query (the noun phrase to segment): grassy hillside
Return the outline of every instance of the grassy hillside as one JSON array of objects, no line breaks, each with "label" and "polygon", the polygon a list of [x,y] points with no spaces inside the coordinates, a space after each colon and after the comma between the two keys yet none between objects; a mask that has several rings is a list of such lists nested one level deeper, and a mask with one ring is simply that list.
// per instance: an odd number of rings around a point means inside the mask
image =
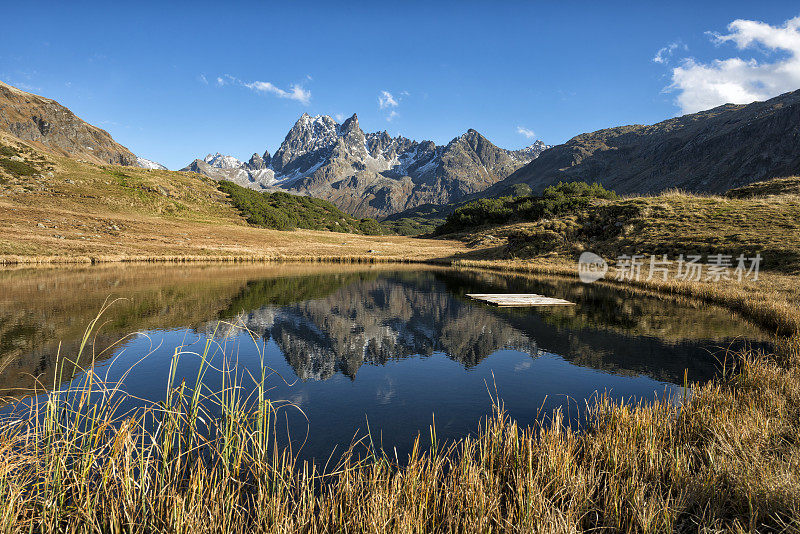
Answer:
[{"label": "grassy hillside", "polygon": [[[374,259],[415,259],[447,257],[463,247],[460,243],[387,236],[349,235],[345,238],[338,232],[307,230],[288,232],[255,227],[248,224],[214,180],[195,173],[155,170],[99,164],[48,154],[8,134],[0,132],[0,263],[24,261],[102,261],[126,259],[300,258]],[[370,226],[363,224],[359,230],[365,233]]]},{"label": "grassy hillside", "polygon": [[76,209],[92,201],[99,206],[119,212],[161,216],[171,219],[183,219],[209,221],[224,221],[240,225],[244,223],[224,195],[216,190],[213,180],[194,174],[97,164],[81,160],[49,155],[7,134],[0,134],[0,183],[3,197],[23,205],[46,205],[56,201],[63,206]]},{"label": "grassy hillside", "polygon": [[306,196],[294,195],[282,192],[264,193],[242,187],[232,182],[221,181],[217,184],[220,190],[228,195],[233,205],[249,223],[257,226],[281,230],[293,230],[299,228],[371,235],[380,235],[387,233],[376,220],[367,218],[357,219],[342,211],[328,201]]},{"label": "grassy hillside", "polygon": [[789,195],[800,195],[800,177],[789,177],[785,178],[778,178],[770,180],[761,181],[742,187],[729,190],[725,195],[727,198],[752,198]]},{"label": "grassy hillside", "polygon": [[[791,192],[796,179],[765,182],[751,186],[752,195],[746,195],[741,191],[731,194],[748,198],[691,195],[679,192],[669,192],[662,195],[609,199],[595,197],[554,204],[555,210],[528,209],[522,207],[541,201],[518,199],[474,203],[465,207],[459,219],[449,219],[439,232],[459,237],[477,247],[481,247],[479,255],[486,257],[485,246],[495,248],[490,255],[496,258],[531,258],[553,256],[575,259],[584,251],[591,251],[611,260],[622,254],[668,254],[672,259],[681,254],[715,254],[746,255],[762,254],[764,269],[786,272],[800,272],[800,195]],[[759,196],[754,191],[786,191],[790,193]]]}]

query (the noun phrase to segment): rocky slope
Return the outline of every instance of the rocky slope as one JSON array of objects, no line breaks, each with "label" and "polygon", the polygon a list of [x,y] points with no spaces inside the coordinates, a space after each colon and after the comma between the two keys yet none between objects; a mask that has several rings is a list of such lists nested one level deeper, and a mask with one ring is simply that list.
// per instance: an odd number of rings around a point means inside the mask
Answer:
[{"label": "rocky slope", "polygon": [[82,120],[68,109],[54,100],[23,91],[0,81],[0,129],[5,131],[20,139],[31,143],[47,152],[100,164],[113,164],[158,169],[166,168],[155,162],[138,157],[125,147],[115,141],[109,133]]},{"label": "rocky slope", "polygon": [[327,116],[311,117],[304,113],[291,129],[273,157],[267,151],[261,156],[254,154],[247,163],[218,153],[194,161],[182,170],[198,172],[216,179],[226,179],[257,190],[282,190],[321,198],[332,202],[345,211],[357,216],[381,217],[426,204],[445,204],[483,190],[506,177],[520,167],[535,158],[548,147],[539,141],[526,149],[511,151],[498,148],[473,129],[442,147],[428,141],[418,142],[401,136],[393,137],[384,132],[364,133],[355,114],[341,124]]},{"label": "rocky slope", "polygon": [[53,100],[22,91],[0,81],[0,128],[25,141],[31,142],[50,152],[71,157],[83,159],[96,163],[127,165],[137,165],[136,156],[123,146],[115,142],[108,133],[85,122],[73,114],[70,110]]},{"label": "rocky slope", "polygon": [[620,193],[652,193],[674,188],[695,192],[720,193],[758,180],[800,174],[800,90],[765,101],[744,105],[727,104],[710,110],[671,119],[649,126],[635,125],[617,127],[579,135],[562,145],[556,146],[486,191],[480,196],[497,196],[507,193],[514,184],[527,183],[536,192],[557,181],[595,181]]}]

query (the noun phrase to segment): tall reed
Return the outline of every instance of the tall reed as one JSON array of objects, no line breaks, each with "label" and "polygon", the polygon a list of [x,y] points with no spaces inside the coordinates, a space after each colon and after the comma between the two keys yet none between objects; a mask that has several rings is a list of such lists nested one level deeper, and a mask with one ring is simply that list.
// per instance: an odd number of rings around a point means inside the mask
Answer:
[{"label": "tall reed", "polygon": [[[586,425],[579,431],[572,429],[561,412],[524,426],[508,417],[500,401],[475,434],[452,443],[440,443],[433,425],[425,438],[418,436],[406,460],[375,447],[368,435],[335,461],[324,465],[298,461],[290,449],[278,445],[275,418],[286,406],[269,398],[270,371],[263,363],[260,376],[246,377],[237,372],[233,358],[214,358],[229,349],[218,332],[196,354],[179,347],[173,354],[163,400],[153,404],[139,400],[133,409],[120,383],[111,383],[90,367],[54,383],[52,388],[25,402],[0,423],[0,531],[9,532],[573,532],[594,530],[644,532],[788,531],[800,529],[800,452],[797,437],[800,426],[800,342],[796,337],[780,345],[782,366],[761,354],[739,354],[719,379],[705,385],[693,385],[683,404],[664,399],[653,404],[617,404],[604,397],[587,408]],[[199,369],[192,381],[179,379],[178,364],[186,357],[198,358]],[[222,387],[212,390],[204,385],[209,372],[222,373]],[[64,357],[60,367],[66,374],[72,364]],[[88,346],[94,324],[87,331],[83,351]]]}]

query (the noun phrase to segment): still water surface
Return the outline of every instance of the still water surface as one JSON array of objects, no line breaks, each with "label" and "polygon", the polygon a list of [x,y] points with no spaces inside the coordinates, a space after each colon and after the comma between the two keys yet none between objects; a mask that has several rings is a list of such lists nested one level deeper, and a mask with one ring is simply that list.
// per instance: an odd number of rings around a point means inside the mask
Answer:
[{"label": "still water surface", "polygon": [[[369,427],[374,439],[404,456],[418,431],[426,434],[434,416],[439,439],[454,439],[476,430],[479,420],[491,411],[491,395],[499,396],[512,417],[525,424],[562,406],[577,424],[587,402],[604,393],[622,401],[650,400],[663,395],[680,395],[685,373],[691,382],[712,378],[726,349],[766,345],[768,335],[726,310],[689,301],[677,302],[563,280],[477,271],[381,266],[368,267],[284,265],[274,266],[142,266],[0,271],[0,386],[4,394],[18,398],[28,395],[36,382],[52,388],[57,351],[74,358],[85,328],[107,299],[120,298],[103,314],[103,326],[80,361],[116,383],[130,367],[122,385],[127,392],[144,399],[163,400],[170,363],[176,347],[199,352],[210,335],[219,343],[212,363],[222,367],[223,359],[242,376],[260,376],[262,363],[270,368],[271,398],[292,401],[282,414],[282,428],[302,457],[326,457],[336,446],[340,450]],[[576,302],[572,307],[498,308],[469,300],[465,293],[532,292]],[[182,355],[176,376],[192,384],[198,367],[198,357]],[[221,387],[221,375],[211,372],[205,381],[210,388]]]}]

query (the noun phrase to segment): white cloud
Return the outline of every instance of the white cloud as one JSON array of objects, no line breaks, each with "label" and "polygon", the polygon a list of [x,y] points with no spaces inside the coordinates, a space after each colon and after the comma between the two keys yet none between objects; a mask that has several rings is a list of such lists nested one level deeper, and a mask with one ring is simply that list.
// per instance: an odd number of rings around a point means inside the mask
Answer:
[{"label": "white cloud", "polygon": [[239,85],[260,93],[265,93],[272,94],[281,98],[294,100],[306,105],[310,102],[311,96],[311,92],[298,84],[291,84],[288,90],[281,89],[270,82],[259,81],[245,82],[231,75],[226,74],[221,77],[217,77],[217,86],[234,85]]},{"label": "white cloud", "polygon": [[297,84],[292,84],[288,91],[279,88],[269,82],[257,81],[247,83],[243,83],[244,86],[258,92],[274,94],[279,97],[294,100],[307,105],[310,101],[311,95],[310,91]]},{"label": "white cloud", "polygon": [[388,114],[386,116],[386,120],[390,122],[399,115],[395,108],[397,108],[404,97],[409,95],[408,91],[403,91],[400,93],[401,97],[396,97],[388,91],[383,90],[378,96],[378,101],[379,109],[384,110],[388,110]]},{"label": "white cloud", "polygon": [[208,85],[208,81],[205,75],[204,74],[200,74],[198,78],[203,84]]},{"label": "white cloud", "polygon": [[653,57],[652,61],[656,63],[663,64],[668,63],[671,57],[672,57],[676,50],[680,49],[683,50],[688,50],[688,47],[684,44],[680,42],[673,42],[666,46],[659,49],[655,56]]},{"label": "white cloud", "polygon": [[335,113],[334,116],[335,119],[340,123],[344,121],[345,119],[345,117],[343,113]]},{"label": "white cloud", "polygon": [[684,59],[682,65],[672,70],[672,83],[666,91],[678,91],[676,103],[684,113],[692,113],[727,103],[744,104],[759,100],[764,100],[800,88],[800,16],[787,21],[781,26],[772,26],[764,22],[745,20],[735,20],[727,27],[730,33],[723,35],[714,33],[710,34],[714,42],[720,46],[731,41],[740,50],[751,48],[762,50],[766,56],[773,55],[772,61],[740,58],[718,59],[708,63],[701,63],[692,58]]},{"label": "white cloud", "polygon": [[524,136],[529,139],[533,139],[537,136],[533,130],[520,126],[518,126],[517,129],[517,133],[518,133]]},{"label": "white cloud", "polygon": [[379,108],[384,109],[391,107],[396,107],[400,104],[398,102],[390,92],[386,91],[382,91],[380,95],[378,96]]}]

